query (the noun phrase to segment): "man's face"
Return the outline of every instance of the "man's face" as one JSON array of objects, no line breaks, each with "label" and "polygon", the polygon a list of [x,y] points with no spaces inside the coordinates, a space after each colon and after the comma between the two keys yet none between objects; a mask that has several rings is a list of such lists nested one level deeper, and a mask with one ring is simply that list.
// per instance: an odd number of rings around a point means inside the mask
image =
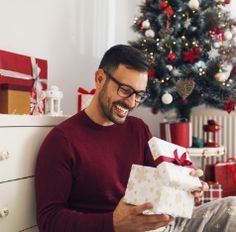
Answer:
[{"label": "man's face", "polygon": [[[107,79],[103,86],[99,95],[99,104],[104,115],[109,121],[117,124],[121,124],[125,122],[125,120],[128,115],[138,104],[135,100],[136,95],[135,93],[126,99],[122,97],[117,94],[118,84],[112,80],[107,77]],[[114,78],[121,83],[131,87],[136,91],[145,91],[147,83],[147,72],[142,72],[130,69],[123,65],[119,65],[118,69],[112,73]]]}]

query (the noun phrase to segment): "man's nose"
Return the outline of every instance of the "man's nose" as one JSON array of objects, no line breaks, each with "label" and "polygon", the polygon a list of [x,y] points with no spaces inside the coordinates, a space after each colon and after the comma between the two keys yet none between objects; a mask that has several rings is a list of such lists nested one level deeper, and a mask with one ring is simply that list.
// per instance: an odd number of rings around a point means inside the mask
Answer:
[{"label": "man's nose", "polygon": [[135,107],[137,103],[136,102],[136,93],[133,93],[132,95],[127,98],[126,97],[126,102],[130,108],[131,108]]}]

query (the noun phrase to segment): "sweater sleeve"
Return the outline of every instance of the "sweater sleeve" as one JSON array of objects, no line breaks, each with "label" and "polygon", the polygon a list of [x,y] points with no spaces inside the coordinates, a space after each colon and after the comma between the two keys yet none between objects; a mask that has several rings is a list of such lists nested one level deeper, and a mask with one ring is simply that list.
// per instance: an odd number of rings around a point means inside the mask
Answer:
[{"label": "sweater sleeve", "polygon": [[151,151],[149,147],[148,141],[152,138],[152,133],[151,133],[149,128],[145,123],[144,125],[144,154],[145,156],[144,165],[150,166],[154,167],[155,165],[155,164]]},{"label": "sweater sleeve", "polygon": [[73,167],[75,160],[73,156],[73,150],[71,146],[60,131],[56,129],[53,129],[46,138],[40,149],[36,165],[35,187],[36,191],[37,221],[39,228],[41,232],[63,232],[67,231],[82,232],[113,232],[113,213],[84,213],[73,210],[69,208],[68,204],[73,178]]}]

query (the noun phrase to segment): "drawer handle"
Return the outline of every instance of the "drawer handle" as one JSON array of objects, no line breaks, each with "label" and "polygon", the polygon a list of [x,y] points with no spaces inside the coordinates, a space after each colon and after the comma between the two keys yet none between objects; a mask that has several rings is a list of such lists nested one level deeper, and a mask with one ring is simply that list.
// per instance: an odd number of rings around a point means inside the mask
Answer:
[{"label": "drawer handle", "polygon": [[0,152],[0,161],[3,160],[7,160],[9,157],[9,152],[5,151],[1,151],[3,152]]},{"label": "drawer handle", "polygon": [[6,208],[4,208],[0,210],[0,218],[2,218],[8,216],[9,212],[10,211]]}]

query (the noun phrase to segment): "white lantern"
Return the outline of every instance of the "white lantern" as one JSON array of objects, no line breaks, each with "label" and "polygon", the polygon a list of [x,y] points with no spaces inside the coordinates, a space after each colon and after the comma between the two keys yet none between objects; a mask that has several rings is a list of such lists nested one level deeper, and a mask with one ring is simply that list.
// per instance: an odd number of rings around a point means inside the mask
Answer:
[{"label": "white lantern", "polygon": [[52,86],[46,91],[45,106],[45,114],[47,115],[56,116],[60,116],[64,113],[63,112],[61,109],[61,99],[63,98],[63,94],[61,90],[60,92],[59,89],[57,86]]}]

